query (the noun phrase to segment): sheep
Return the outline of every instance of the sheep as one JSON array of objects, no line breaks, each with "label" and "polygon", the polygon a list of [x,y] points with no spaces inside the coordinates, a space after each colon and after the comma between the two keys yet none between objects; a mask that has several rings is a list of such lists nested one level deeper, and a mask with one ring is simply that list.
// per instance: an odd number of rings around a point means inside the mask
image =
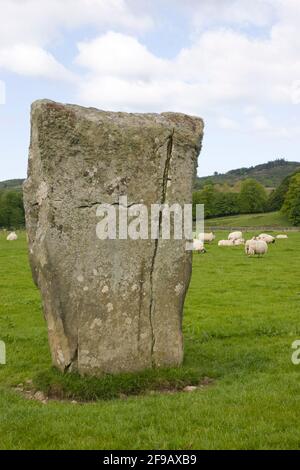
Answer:
[{"label": "sheep", "polygon": [[278,234],[276,238],[279,239],[288,239],[288,235],[284,234],[280,234],[279,236]]},{"label": "sheep", "polygon": [[233,232],[229,234],[228,239],[229,240],[238,240],[243,238],[243,233],[240,231],[235,231],[237,232]]},{"label": "sheep", "polygon": [[14,241],[18,239],[18,237],[16,233],[15,232],[11,232],[7,237],[7,241]]},{"label": "sheep", "polygon": [[256,238],[259,240],[265,241],[268,244],[275,243],[276,239],[272,236],[267,234],[261,234]]},{"label": "sheep", "polygon": [[260,256],[266,254],[268,251],[268,245],[265,241],[261,240],[249,240],[245,247],[245,251],[248,256],[258,255]]},{"label": "sheep", "polygon": [[221,240],[218,242],[218,246],[222,247],[225,246],[233,246],[235,245],[235,241],[233,240]]},{"label": "sheep", "polygon": [[252,242],[257,240],[256,236],[255,238],[254,236],[253,238],[246,241],[245,244],[245,251],[247,254],[247,247],[249,247]]},{"label": "sheep", "polygon": [[197,239],[194,239],[193,242],[193,251],[195,251],[199,253],[206,253],[206,248],[205,250],[204,245],[202,241]]},{"label": "sheep", "polygon": [[250,238],[252,239],[247,240],[245,244],[246,244],[246,245],[251,243],[253,241],[258,240],[258,238],[254,236],[255,237]]},{"label": "sheep", "polygon": [[240,239],[234,240],[234,245],[237,246],[243,245],[245,244],[245,240],[242,238]]},{"label": "sheep", "polygon": [[213,232],[209,233],[199,233],[198,239],[201,241],[211,243],[216,237]]}]

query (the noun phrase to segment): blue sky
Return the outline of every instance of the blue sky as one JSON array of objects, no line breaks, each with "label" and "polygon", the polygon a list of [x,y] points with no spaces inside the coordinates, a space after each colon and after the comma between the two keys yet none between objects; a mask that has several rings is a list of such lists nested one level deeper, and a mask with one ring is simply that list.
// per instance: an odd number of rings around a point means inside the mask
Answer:
[{"label": "blue sky", "polygon": [[300,141],[300,0],[63,0],[0,0],[1,16],[0,41],[0,78],[6,89],[5,99],[0,106],[0,180],[25,177],[26,173],[29,139],[30,103],[37,99],[44,98],[113,110],[147,112],[178,111],[201,116],[205,122],[205,137],[199,163],[199,175],[205,175],[260,163],[277,158],[300,161],[299,145]]}]

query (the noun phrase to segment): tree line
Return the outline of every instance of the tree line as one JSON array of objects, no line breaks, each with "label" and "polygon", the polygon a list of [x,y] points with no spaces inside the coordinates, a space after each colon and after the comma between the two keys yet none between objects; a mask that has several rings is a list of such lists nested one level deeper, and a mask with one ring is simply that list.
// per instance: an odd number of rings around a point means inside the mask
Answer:
[{"label": "tree line", "polygon": [[[293,225],[300,226],[300,170],[284,179],[278,188],[268,195],[263,185],[253,179],[247,179],[242,182],[239,191],[235,192],[225,191],[220,191],[218,186],[209,181],[202,190],[193,192],[193,198],[194,218],[195,212],[196,204],[204,204],[205,208],[205,218],[217,217],[235,215],[246,213],[256,213],[269,212],[281,210],[288,218]],[[0,190],[0,228],[13,229],[19,229],[25,227],[25,218],[22,192],[17,190]]]},{"label": "tree line", "polygon": [[23,202],[22,192],[13,190],[4,190],[0,192],[0,228],[11,229],[11,230],[16,229],[24,228],[25,224],[25,218]]},{"label": "tree line", "polygon": [[242,214],[269,212],[281,210],[288,218],[293,225],[300,225],[300,172],[296,172],[295,174],[291,175],[284,179],[279,187],[268,195],[263,185],[251,178],[244,180],[241,184],[240,190],[236,192],[220,191],[218,187],[211,182],[207,183],[202,190],[193,192],[193,200],[194,218],[196,214],[196,204],[204,204],[205,218],[219,217]]}]

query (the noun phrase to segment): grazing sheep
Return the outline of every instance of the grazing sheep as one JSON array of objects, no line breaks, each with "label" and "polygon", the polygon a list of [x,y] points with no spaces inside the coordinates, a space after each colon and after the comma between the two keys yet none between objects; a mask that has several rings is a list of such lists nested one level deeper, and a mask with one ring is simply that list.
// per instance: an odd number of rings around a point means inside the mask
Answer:
[{"label": "grazing sheep", "polygon": [[253,238],[246,241],[245,244],[245,251],[247,254],[247,247],[249,247],[252,241],[258,240],[256,239],[258,238],[254,237]]},{"label": "grazing sheep", "polygon": [[247,240],[245,244],[246,244],[246,247],[248,245],[253,241],[257,240],[257,237],[253,237],[252,239]]},{"label": "grazing sheep", "polygon": [[268,244],[263,240],[250,240],[246,243],[245,247],[245,251],[248,256],[258,255],[260,256],[266,254],[268,251]]},{"label": "grazing sheep", "polygon": [[276,239],[272,236],[267,234],[261,234],[256,238],[259,240],[265,241],[268,244],[275,243]]},{"label": "grazing sheep", "polygon": [[205,250],[204,245],[202,241],[197,239],[194,239],[193,242],[193,251],[195,251],[199,253],[206,253],[206,248]]},{"label": "grazing sheep", "polygon": [[228,239],[229,240],[238,240],[243,238],[243,233],[240,231],[235,231],[237,232],[233,232],[229,234]]},{"label": "grazing sheep", "polygon": [[209,233],[200,233],[198,237],[199,240],[201,241],[210,243],[211,242],[214,240],[215,240],[216,237],[213,232]]},{"label": "grazing sheep", "polygon": [[237,246],[244,245],[245,243],[245,239],[241,238],[241,239],[234,240],[234,245]]},{"label": "grazing sheep", "polygon": [[280,239],[288,239],[288,235],[284,234],[280,234],[275,238]]},{"label": "grazing sheep", "polygon": [[225,246],[233,246],[235,245],[235,241],[233,240],[221,240],[218,242],[218,246],[222,247]]},{"label": "grazing sheep", "polygon": [[16,233],[15,232],[11,232],[7,237],[7,241],[14,241],[18,239],[18,237]]}]

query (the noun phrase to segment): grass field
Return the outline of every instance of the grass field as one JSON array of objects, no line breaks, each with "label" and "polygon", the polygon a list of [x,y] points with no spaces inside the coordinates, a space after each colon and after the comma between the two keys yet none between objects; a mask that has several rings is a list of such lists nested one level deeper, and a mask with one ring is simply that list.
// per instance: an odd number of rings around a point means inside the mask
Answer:
[{"label": "grass field", "polygon": [[213,226],[228,227],[271,227],[275,229],[278,227],[282,227],[286,228],[291,227],[291,224],[287,218],[280,212],[269,212],[271,213],[249,214],[245,214],[241,215],[207,219],[205,225],[215,227]]},{"label": "grass field", "polygon": [[[215,244],[208,247],[208,252],[203,255],[194,255],[192,280],[185,306],[184,328],[185,338],[185,365],[177,371],[163,371],[137,378],[131,376],[109,380],[110,385],[103,385],[107,378],[92,384],[96,391],[131,390],[132,384],[142,384],[141,390],[154,387],[160,381],[169,380],[174,384],[206,376],[215,379],[214,384],[193,392],[162,393],[158,392],[77,404],[66,401],[50,401],[46,404],[26,399],[12,388],[29,379],[42,382],[56,379],[51,367],[45,327],[42,315],[39,293],[33,285],[27,261],[25,234],[16,242],[8,243],[0,234],[0,340],[5,341],[7,348],[7,366],[0,366],[0,449],[277,449],[300,449],[300,367],[291,364],[292,342],[300,337],[300,287],[299,283],[300,249],[300,233],[290,233],[289,239],[276,242],[265,258],[247,258],[243,252],[243,247],[219,248]],[[83,393],[83,383],[74,381],[74,392]],[[225,235],[218,232],[218,239]],[[65,379],[60,380],[67,387]]]}]

